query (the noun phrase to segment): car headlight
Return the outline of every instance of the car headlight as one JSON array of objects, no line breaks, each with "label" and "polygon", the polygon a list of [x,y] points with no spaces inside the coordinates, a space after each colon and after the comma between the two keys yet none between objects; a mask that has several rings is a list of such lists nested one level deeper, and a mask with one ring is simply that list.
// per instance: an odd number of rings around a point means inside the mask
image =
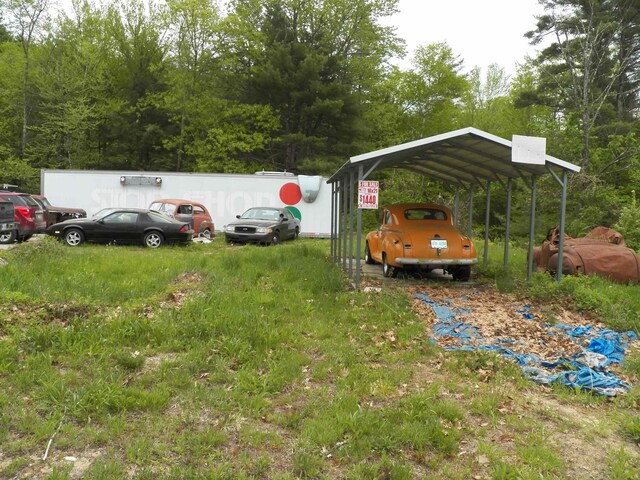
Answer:
[{"label": "car headlight", "polygon": [[272,230],[271,228],[263,227],[259,227],[257,228],[256,229],[256,233],[263,234],[267,234],[272,232]]},{"label": "car headlight", "polygon": [[230,225],[226,225],[223,227],[225,232],[234,232],[235,230],[234,226]]}]

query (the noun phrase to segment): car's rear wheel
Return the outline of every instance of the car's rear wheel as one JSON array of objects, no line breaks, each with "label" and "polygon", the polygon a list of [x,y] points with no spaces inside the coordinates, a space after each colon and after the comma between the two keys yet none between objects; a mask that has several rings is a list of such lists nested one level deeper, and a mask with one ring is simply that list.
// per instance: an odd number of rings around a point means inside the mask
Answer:
[{"label": "car's rear wheel", "polygon": [[366,243],[365,250],[365,263],[368,264],[374,264],[376,263],[374,259],[372,258],[369,245],[370,244]]},{"label": "car's rear wheel", "polygon": [[66,231],[63,238],[65,243],[70,246],[74,247],[79,245],[83,242],[85,238],[83,233],[81,230],[73,228]]},{"label": "car's rear wheel", "polygon": [[164,238],[161,233],[156,231],[152,231],[147,233],[144,237],[144,245],[149,248],[157,248],[163,245],[164,241]]},{"label": "car's rear wheel", "polygon": [[386,254],[384,252],[383,254],[383,276],[386,277],[395,277],[397,273],[397,272],[396,268],[389,265]]},{"label": "car's rear wheel", "polygon": [[451,272],[454,280],[461,281],[468,281],[470,278],[471,271],[471,267],[467,265],[468,266],[459,266],[457,267]]},{"label": "car's rear wheel", "polygon": [[272,234],[271,239],[271,243],[272,245],[276,245],[280,243],[280,235],[279,231],[274,231]]},{"label": "car's rear wheel", "polygon": [[201,231],[199,235],[202,237],[210,240],[212,238],[212,234],[210,229],[206,228],[202,231]]},{"label": "car's rear wheel", "polygon": [[0,233],[0,244],[10,244],[15,242],[17,235],[17,234],[16,230],[9,230],[11,231],[7,231]]}]

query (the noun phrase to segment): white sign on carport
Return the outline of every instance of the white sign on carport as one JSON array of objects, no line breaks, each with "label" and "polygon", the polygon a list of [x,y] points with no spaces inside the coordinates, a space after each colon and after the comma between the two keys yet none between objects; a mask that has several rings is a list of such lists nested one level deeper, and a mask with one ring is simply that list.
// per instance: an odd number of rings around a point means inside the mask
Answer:
[{"label": "white sign on carport", "polygon": [[489,222],[491,207],[491,187],[494,181],[503,186],[507,194],[504,265],[508,265],[512,187],[514,181],[521,179],[531,191],[528,278],[532,276],[536,194],[536,181],[539,176],[550,174],[562,189],[559,213],[560,242],[558,260],[557,278],[561,279],[567,192],[567,174],[580,172],[580,167],[546,154],[546,140],[542,138],[515,136],[512,142],[480,130],[470,127],[351,157],[328,181],[332,186],[331,221],[332,236],[331,253],[334,261],[340,262],[351,278],[354,274],[354,251],[353,238],[356,233],[356,246],[355,285],[359,288],[361,267],[360,260],[362,230],[362,211],[355,208],[354,199],[358,184],[376,170],[386,168],[401,168],[456,187],[456,198],[454,212],[457,217],[459,190],[468,190],[470,199],[469,216],[471,220],[473,209],[473,191],[476,186],[486,191],[486,212],[484,238],[484,263],[487,264]]}]

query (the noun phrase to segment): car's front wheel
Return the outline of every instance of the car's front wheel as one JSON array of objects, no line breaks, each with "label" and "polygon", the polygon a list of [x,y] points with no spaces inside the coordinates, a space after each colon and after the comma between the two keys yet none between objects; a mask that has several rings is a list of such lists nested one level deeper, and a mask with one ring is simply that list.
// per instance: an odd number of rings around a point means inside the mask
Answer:
[{"label": "car's front wheel", "polygon": [[295,229],[293,238],[294,240],[298,238],[299,236],[299,227],[296,227]]},{"label": "car's front wheel", "polygon": [[384,277],[395,277],[397,273],[397,272],[396,268],[389,265],[387,257],[385,253],[383,253],[383,273]]},{"label": "car's front wheel", "polygon": [[70,246],[74,247],[79,245],[85,240],[83,232],[78,229],[73,228],[66,231],[63,238],[65,243]]},{"label": "car's front wheel", "polygon": [[366,243],[365,250],[365,263],[368,264],[375,264],[375,260],[372,258],[369,245],[370,244]]},{"label": "car's front wheel", "polygon": [[271,239],[271,243],[272,245],[276,245],[280,243],[280,234],[278,231],[274,231],[272,234]]},{"label": "car's front wheel", "polygon": [[0,244],[12,244],[16,240],[17,234],[16,230],[9,230],[11,231],[7,231],[0,233]]},{"label": "car's front wheel", "polygon": [[147,233],[144,237],[144,245],[149,248],[157,248],[163,245],[164,241],[164,238],[161,233],[156,231],[152,231]]}]

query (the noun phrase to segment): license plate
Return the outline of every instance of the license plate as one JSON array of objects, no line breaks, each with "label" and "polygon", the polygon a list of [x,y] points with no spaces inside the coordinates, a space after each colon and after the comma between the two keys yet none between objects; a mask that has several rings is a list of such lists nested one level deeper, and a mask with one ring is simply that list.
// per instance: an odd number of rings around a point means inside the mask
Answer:
[{"label": "license plate", "polygon": [[443,249],[447,248],[447,240],[437,239],[432,239],[431,242],[431,248],[436,249]]}]

